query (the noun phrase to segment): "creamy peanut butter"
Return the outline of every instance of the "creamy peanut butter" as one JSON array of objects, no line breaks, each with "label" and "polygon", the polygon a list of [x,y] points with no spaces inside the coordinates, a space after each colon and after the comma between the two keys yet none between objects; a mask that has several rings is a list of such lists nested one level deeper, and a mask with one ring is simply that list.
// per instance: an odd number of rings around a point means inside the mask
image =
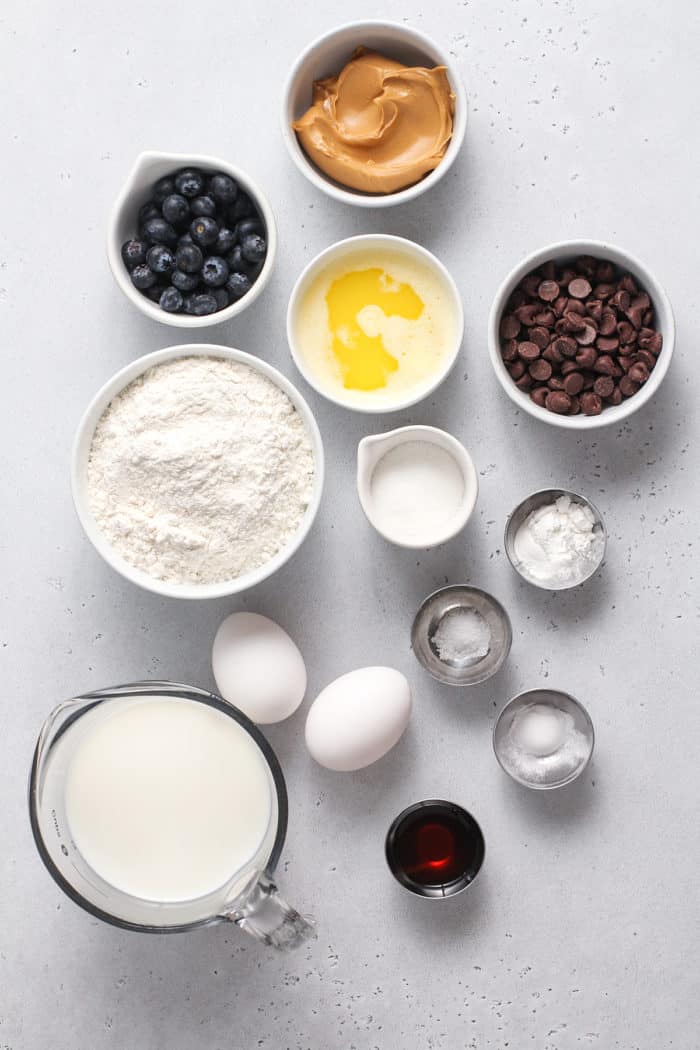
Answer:
[{"label": "creamy peanut butter", "polygon": [[292,126],[307,154],[322,171],[345,186],[370,193],[386,194],[408,187],[438,166],[444,155],[452,134],[455,98],[444,67],[409,67],[378,53],[360,47],[339,74],[314,82],[312,106]]}]

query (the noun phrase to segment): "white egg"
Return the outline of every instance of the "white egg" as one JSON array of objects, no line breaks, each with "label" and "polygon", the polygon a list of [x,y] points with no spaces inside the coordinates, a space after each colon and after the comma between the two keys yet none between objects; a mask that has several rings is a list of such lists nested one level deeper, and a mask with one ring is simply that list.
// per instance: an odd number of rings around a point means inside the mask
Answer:
[{"label": "white egg", "polygon": [[369,765],[385,755],[399,740],[409,720],[412,704],[410,686],[403,674],[393,668],[377,666],[359,669],[341,676],[323,689],[311,706],[307,718],[305,734],[308,751],[321,766],[337,771],[353,771]]},{"label": "white egg", "polygon": [[229,616],[221,623],[214,640],[212,652],[212,668],[217,687],[222,697],[240,709],[256,724],[269,724],[284,720],[298,708],[306,692],[307,676],[303,658],[298,648],[283,628],[269,618],[255,613],[239,612]]}]

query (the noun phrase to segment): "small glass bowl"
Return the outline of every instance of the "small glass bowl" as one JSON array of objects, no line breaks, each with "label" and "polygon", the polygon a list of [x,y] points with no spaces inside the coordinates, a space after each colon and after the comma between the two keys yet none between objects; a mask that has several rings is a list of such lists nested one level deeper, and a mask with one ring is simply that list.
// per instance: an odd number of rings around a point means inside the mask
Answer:
[{"label": "small glass bowl", "polygon": [[[557,488],[539,490],[533,493],[516,506],[506,521],[504,540],[505,552],[512,567],[527,583],[545,590],[554,591],[570,589],[586,582],[596,573],[604,561],[607,543],[607,533],[601,512],[588,498],[574,492]],[[522,524],[532,512],[543,506],[552,504],[561,496],[567,496],[573,501],[589,508],[595,519],[594,529],[602,535],[603,542],[599,559],[583,577],[575,582],[554,583],[540,581],[528,575],[515,553],[515,537]]]},{"label": "small glass bowl", "polygon": [[[504,608],[493,596],[478,588],[461,585],[452,585],[437,590],[426,598],[419,609],[414,621],[411,634],[412,648],[419,662],[434,678],[444,684],[461,687],[478,684],[492,677],[501,667],[509,653],[512,641],[512,630],[510,620]],[[467,664],[441,658],[432,640],[443,618],[451,611],[473,609],[484,618],[491,632],[490,648],[487,654],[480,660]]]},{"label": "small glass bowl", "polygon": [[[593,723],[588,713],[581,703],[569,694],[554,689],[533,689],[517,695],[506,704],[498,716],[493,733],[493,745],[495,756],[501,767],[513,780],[526,787],[536,790],[549,790],[561,787],[574,781],[584,772],[592,756],[595,740]],[[528,754],[524,751],[520,751],[521,761],[516,765],[508,747],[508,735],[514,719],[519,712],[534,704],[552,708],[572,717],[574,733],[582,737],[578,755],[564,755],[561,748],[549,754],[543,755]]]}]

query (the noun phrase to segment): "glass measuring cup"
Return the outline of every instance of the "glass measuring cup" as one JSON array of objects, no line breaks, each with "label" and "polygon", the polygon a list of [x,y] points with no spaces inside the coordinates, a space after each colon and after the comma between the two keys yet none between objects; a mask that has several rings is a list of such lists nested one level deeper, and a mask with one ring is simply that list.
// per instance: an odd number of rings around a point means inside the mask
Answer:
[{"label": "glass measuring cup", "polygon": [[[272,748],[257,727],[239,710],[213,694],[194,687],[167,682],[155,681],[129,684],[82,695],[58,705],[45,722],[38,739],[31,772],[29,792],[30,822],[39,853],[53,879],[75,903],[104,921],[123,928],[154,933],[181,932],[229,920],[260,941],[279,949],[293,949],[313,933],[313,926],[281,898],[272,876],[285,838],[288,812],[287,795],[283,774]],[[271,805],[268,826],[257,852],[218,889],[196,899],[163,902],[138,898],[113,886],[91,867],[74,842],[66,811],[66,787],[69,767],[88,725],[104,713],[150,698],[204,704],[233,719],[246,732],[262,755],[269,783]],[[92,712],[90,720],[81,721]]]}]

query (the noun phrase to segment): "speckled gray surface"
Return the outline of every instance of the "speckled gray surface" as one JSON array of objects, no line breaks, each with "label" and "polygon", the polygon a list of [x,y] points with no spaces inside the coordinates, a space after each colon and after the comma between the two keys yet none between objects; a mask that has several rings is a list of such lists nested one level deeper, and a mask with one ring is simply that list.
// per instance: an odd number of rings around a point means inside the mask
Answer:
[{"label": "speckled gray surface", "polygon": [[[0,1049],[5,1050],[190,1050],[194,1047],[281,1050],[458,1050],[691,1049],[697,1045],[698,919],[698,519],[699,426],[694,386],[698,300],[694,235],[698,224],[696,63],[700,32],[696,5],[560,0],[423,4],[386,0],[386,16],[411,20],[451,46],[465,77],[472,107],[463,157],[438,188],[415,204],[375,215],[335,205],[316,194],[289,164],[278,132],[278,98],[292,57],[322,28],[378,10],[372,3],[201,5],[6,0],[0,15],[0,63],[3,69],[3,220],[0,235],[2,558],[0,633],[3,847],[0,859]],[[328,483],[319,520],[303,550],[278,576],[240,600],[190,604],[159,600],[128,585],[104,566],[77,528],[70,499],[66,464],[78,416],[100,383],[135,356],[178,341],[176,332],[144,320],[117,291],[104,259],[107,210],[136,154],[147,147],[217,153],[246,167],[266,186],[279,218],[281,251],[273,283],[249,314],[206,337],[258,353],[294,377],[284,338],[285,301],[302,262],[340,236],[379,228],[415,238],[434,250],[452,270],[463,294],[467,328],[459,367],[434,398],[397,418],[373,421],[341,412],[309,394],[327,445]],[[291,630],[309,661],[310,698],[334,676],[359,665],[385,661],[407,673],[415,692],[415,716],[403,741],[383,762],[355,776],[333,775],[313,765],[303,748],[303,712],[269,732],[289,780],[292,816],[281,879],[289,898],[318,918],[318,939],[295,956],[277,957],[227,927],[183,938],[137,936],[101,926],[62,897],[35,856],[25,816],[25,781],[36,731],[52,704],[76,692],[152,674],[210,686],[209,645],[220,618],[241,606],[270,614]],[[519,415],[497,386],[485,350],[486,316],[499,279],[528,250],[572,234],[611,239],[644,258],[667,288],[679,320],[676,358],[658,398],[625,425],[578,439]],[[445,426],[465,441],[479,466],[481,490],[477,512],[462,536],[442,549],[418,555],[389,548],[365,523],[352,488],[356,442],[367,431],[409,420]],[[504,516],[529,489],[566,484],[588,493],[604,512],[610,535],[607,566],[584,590],[553,596],[529,589],[511,572],[501,548]],[[557,795],[529,794],[504,778],[490,751],[490,733],[497,709],[514,691],[540,684],[558,685],[584,700],[597,726],[598,748],[586,779]],[[444,581],[470,581],[497,594],[515,625],[511,659],[498,677],[466,694],[450,692],[425,677],[409,650],[409,624],[421,598]],[[383,859],[384,832],[397,810],[419,797],[452,797],[476,813],[487,837],[486,867],[468,895],[437,905],[410,898],[389,877]]]}]

